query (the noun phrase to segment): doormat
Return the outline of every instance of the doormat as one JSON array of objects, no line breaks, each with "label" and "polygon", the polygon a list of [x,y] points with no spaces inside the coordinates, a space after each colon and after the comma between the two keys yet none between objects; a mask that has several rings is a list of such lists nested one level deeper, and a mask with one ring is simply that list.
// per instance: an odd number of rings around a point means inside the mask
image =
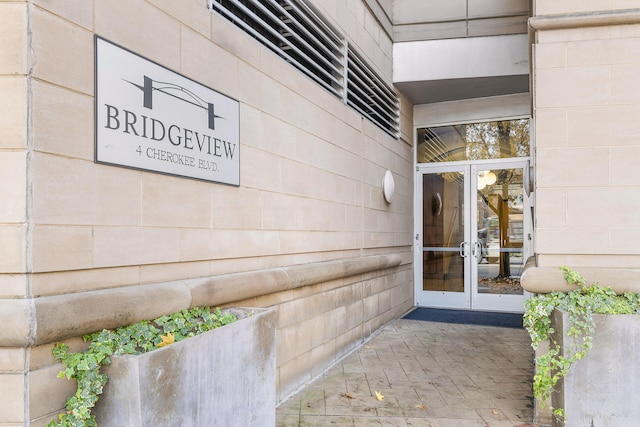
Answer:
[{"label": "doormat", "polygon": [[485,311],[443,309],[418,307],[403,317],[404,319],[430,321],[435,322],[461,324],[468,324],[515,328],[523,328],[523,315],[519,313],[493,312]]}]

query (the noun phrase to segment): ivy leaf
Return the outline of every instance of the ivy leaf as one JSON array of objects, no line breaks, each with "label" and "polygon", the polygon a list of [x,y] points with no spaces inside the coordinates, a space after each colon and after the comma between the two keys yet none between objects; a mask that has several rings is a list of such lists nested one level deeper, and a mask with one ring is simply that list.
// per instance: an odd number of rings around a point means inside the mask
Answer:
[{"label": "ivy leaf", "polygon": [[162,343],[161,341],[157,346],[158,347],[163,347],[171,344],[175,342],[175,339],[173,334],[169,332],[169,333],[165,334],[167,335],[161,336]]}]

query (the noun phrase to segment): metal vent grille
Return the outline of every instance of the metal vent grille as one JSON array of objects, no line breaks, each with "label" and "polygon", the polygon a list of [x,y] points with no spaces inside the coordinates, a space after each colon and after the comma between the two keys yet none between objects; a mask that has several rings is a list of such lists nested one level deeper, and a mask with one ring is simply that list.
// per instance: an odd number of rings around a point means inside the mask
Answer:
[{"label": "metal vent grille", "polygon": [[358,54],[349,47],[348,52],[347,103],[395,138],[399,138],[399,107],[397,97],[393,90],[384,83]]},{"label": "metal vent grille", "polygon": [[255,38],[281,57],[358,111],[395,138],[399,137],[399,115],[397,98],[395,94],[372,70],[366,63],[348,47],[346,40],[323,19],[315,10],[302,0],[209,0],[209,8],[217,12]]}]

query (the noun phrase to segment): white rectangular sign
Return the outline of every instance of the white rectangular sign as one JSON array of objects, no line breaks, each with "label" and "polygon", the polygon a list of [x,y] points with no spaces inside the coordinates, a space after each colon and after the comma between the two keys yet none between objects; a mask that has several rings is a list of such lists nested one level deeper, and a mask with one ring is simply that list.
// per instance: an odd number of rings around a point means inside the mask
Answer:
[{"label": "white rectangular sign", "polygon": [[99,163],[104,163],[239,186],[239,105],[237,101],[103,39],[96,37],[96,91],[95,95],[96,149],[95,160]]}]

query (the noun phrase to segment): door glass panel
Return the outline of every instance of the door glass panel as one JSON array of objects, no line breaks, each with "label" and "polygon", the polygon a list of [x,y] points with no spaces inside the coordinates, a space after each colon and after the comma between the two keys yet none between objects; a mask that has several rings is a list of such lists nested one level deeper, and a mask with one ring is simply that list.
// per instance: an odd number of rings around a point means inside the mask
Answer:
[{"label": "door glass panel", "polygon": [[464,259],[460,254],[469,249],[464,245],[464,174],[460,172],[447,172],[445,173],[428,173],[423,175],[423,243],[422,247],[423,267],[423,291],[464,292]]},{"label": "door glass panel", "polygon": [[416,152],[418,163],[423,163],[491,159],[525,157],[529,156],[529,119],[524,119],[474,123],[448,126],[421,128],[417,130],[417,136],[418,144]]},{"label": "door glass panel", "polygon": [[478,293],[502,294],[513,294],[522,295],[523,290],[519,283],[523,265],[523,244],[524,240],[523,223],[523,169],[519,168],[496,170],[481,170],[477,172],[477,244],[474,254],[476,256],[478,276]]}]

